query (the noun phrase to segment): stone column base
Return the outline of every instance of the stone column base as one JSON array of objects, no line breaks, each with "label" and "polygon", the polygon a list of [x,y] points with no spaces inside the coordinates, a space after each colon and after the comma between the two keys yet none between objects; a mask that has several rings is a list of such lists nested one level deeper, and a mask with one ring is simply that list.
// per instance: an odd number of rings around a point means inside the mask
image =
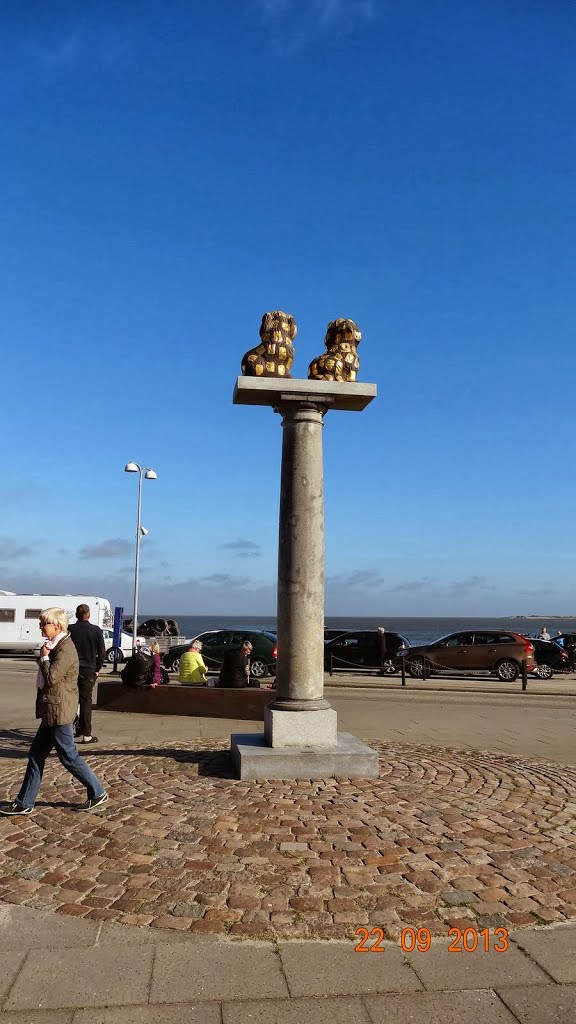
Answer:
[{"label": "stone column base", "polygon": [[264,740],[270,748],[305,748],[309,746],[316,748],[337,748],[337,712],[333,709],[310,711],[286,711],[266,707],[264,711]]},{"label": "stone column base", "polygon": [[355,778],[364,779],[379,777],[379,764],[377,752],[360,741],[350,734],[338,733],[336,746],[331,748],[310,746],[304,747],[269,747],[261,734],[232,734],[231,739],[231,755],[237,778],[241,780],[281,780],[343,778]]}]

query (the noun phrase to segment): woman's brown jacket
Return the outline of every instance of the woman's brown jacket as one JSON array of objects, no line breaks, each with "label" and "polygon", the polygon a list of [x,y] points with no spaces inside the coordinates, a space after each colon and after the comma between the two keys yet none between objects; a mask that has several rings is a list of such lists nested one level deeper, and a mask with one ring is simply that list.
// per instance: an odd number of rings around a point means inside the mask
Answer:
[{"label": "woman's brown jacket", "polygon": [[43,725],[51,727],[72,724],[76,718],[78,707],[78,674],[79,664],[77,652],[70,635],[66,634],[53,650],[49,651],[49,661],[39,661],[39,666],[44,678],[44,687],[38,691],[36,707],[37,717],[41,718]]}]

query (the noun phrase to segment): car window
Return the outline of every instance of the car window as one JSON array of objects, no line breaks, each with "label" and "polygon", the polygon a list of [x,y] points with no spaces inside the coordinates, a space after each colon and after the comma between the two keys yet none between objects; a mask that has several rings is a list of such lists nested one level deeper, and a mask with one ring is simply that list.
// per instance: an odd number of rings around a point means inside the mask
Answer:
[{"label": "car window", "polygon": [[354,633],[350,632],[338,638],[335,642],[335,646],[349,647],[354,646],[358,646],[361,642],[362,633]]},{"label": "car window", "polygon": [[467,633],[463,633],[448,638],[440,645],[446,647],[453,647],[466,646],[472,644],[472,635]]},{"label": "car window", "polygon": [[498,644],[498,635],[493,633],[474,633],[474,645],[481,645]]},{"label": "car window", "polygon": [[240,646],[246,636],[254,644],[253,635],[249,633],[243,632],[232,633],[231,640],[231,646]]},{"label": "car window", "polygon": [[517,638],[510,634],[498,634],[493,636],[492,643],[503,644],[513,644],[517,642]]},{"label": "car window", "polygon": [[333,647],[344,647],[345,635],[346,634],[342,634],[335,638],[330,639],[327,644],[328,646]]},{"label": "car window", "polygon": [[[377,647],[377,633],[373,631],[369,631],[359,634],[360,638],[359,642],[364,646],[371,647]],[[393,634],[386,634],[389,639],[393,639]]]},{"label": "car window", "polygon": [[225,632],[219,632],[206,637],[206,639],[202,641],[204,647],[217,647],[227,645],[230,641],[230,634]]}]

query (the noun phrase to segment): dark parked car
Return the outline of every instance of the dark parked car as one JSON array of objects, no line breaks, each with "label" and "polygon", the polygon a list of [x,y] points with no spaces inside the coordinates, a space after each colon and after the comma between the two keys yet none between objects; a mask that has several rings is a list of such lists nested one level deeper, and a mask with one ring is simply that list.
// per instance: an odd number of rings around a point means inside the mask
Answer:
[{"label": "dark parked car", "polygon": [[[268,674],[274,675],[276,671],[277,639],[275,634],[266,630],[228,630],[222,629],[205,632],[194,638],[202,642],[202,656],[209,671],[218,671],[226,651],[236,647],[239,648],[243,639],[248,638],[253,646],[250,662],[251,677],[260,678]],[[163,659],[164,667],[169,671],[179,672],[180,657],[189,648],[190,640],[186,644],[174,646],[167,651]]]},{"label": "dark parked car", "polygon": [[561,633],[553,638],[553,642],[559,646],[562,650],[568,654],[570,665],[570,669],[575,672],[576,668],[576,633]]},{"label": "dark parked car", "polygon": [[571,667],[571,661],[569,653],[556,643],[552,641],[548,641],[537,638],[529,637],[530,641],[534,646],[535,659],[536,663],[535,675],[539,678],[544,679],[548,679],[552,677],[554,671],[563,672],[569,671]]},{"label": "dark parked car", "polygon": [[348,631],[344,628],[324,627],[324,643],[339,636]]},{"label": "dark parked car", "polygon": [[[366,630],[362,631],[347,631],[326,642],[324,648],[324,656],[325,670],[329,671],[331,667],[342,670],[347,669],[351,671],[358,668],[379,669],[380,665],[378,634],[377,630]],[[409,648],[409,642],[398,633],[386,631],[387,659],[384,671],[391,673],[399,670],[401,664],[399,652]]]},{"label": "dark parked car", "polygon": [[406,656],[406,668],[410,675],[416,678],[428,677],[435,671],[443,669],[450,671],[464,670],[468,672],[482,670],[495,674],[503,681],[514,681],[521,670],[522,660],[526,661],[528,671],[533,672],[536,666],[533,641],[518,633],[493,630],[479,630],[450,634],[432,643],[411,648]]}]

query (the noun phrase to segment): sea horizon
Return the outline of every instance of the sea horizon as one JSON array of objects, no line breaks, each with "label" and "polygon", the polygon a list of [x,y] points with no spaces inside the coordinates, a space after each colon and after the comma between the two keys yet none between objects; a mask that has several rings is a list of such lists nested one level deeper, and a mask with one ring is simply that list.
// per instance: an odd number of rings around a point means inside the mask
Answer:
[{"label": "sea horizon", "polygon": [[[324,621],[327,628],[347,630],[374,630],[380,625],[405,637],[412,645],[430,642],[442,636],[461,630],[477,628],[507,630],[530,636],[537,634],[543,625],[550,627],[551,637],[560,632],[576,632],[576,616],[534,615],[527,616],[401,616],[350,616],[326,615]],[[142,615],[138,616],[140,623],[151,618],[173,619],[179,624],[181,636],[191,639],[207,631],[227,628],[240,630],[267,629],[276,632],[278,618],[274,615]]]}]

